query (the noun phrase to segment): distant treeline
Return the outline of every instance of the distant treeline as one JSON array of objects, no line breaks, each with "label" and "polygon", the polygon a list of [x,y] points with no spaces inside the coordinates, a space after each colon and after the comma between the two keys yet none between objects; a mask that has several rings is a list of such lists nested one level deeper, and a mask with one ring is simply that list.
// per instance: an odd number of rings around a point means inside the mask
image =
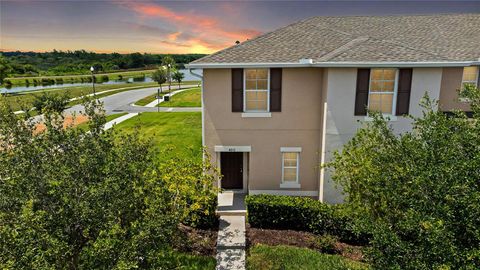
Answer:
[{"label": "distant treeline", "polygon": [[[18,51],[14,52],[1,52],[5,56],[12,67],[12,75],[17,76],[59,75],[74,74],[88,74],[91,66],[93,66],[97,72],[108,72],[120,70],[128,70],[153,68],[161,64],[161,58],[167,54],[152,54],[132,53],[128,54],[110,53],[101,53],[89,52],[84,50],[70,51],[60,51],[54,50],[51,52],[22,52]],[[192,61],[205,56],[205,54],[171,54],[179,68]]]}]

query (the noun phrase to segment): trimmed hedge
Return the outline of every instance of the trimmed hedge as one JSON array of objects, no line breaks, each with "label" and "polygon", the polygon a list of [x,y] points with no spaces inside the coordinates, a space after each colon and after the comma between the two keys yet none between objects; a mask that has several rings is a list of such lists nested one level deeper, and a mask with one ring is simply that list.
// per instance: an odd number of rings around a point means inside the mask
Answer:
[{"label": "trimmed hedge", "polygon": [[252,227],[268,229],[285,229],[311,232],[319,235],[323,235],[327,234],[337,236],[341,241],[350,243],[363,244],[368,242],[368,234],[364,232],[361,233],[354,230],[354,221],[348,214],[341,205],[330,205],[305,197],[299,197],[272,195],[250,195],[246,197],[246,203],[248,214],[248,222]]}]

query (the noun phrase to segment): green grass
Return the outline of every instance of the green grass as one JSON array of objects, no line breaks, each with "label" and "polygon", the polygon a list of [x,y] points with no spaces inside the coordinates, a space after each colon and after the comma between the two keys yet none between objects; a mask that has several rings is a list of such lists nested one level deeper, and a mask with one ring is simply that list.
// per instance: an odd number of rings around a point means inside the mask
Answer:
[{"label": "green grass", "polygon": [[162,107],[201,107],[201,92],[199,87],[195,87],[197,88],[192,88],[191,90],[187,90],[174,95],[170,99],[170,101],[160,103],[159,106]]},{"label": "green grass", "polygon": [[[144,106],[152,102],[157,99],[157,93],[150,95],[141,99],[136,102],[135,101],[135,105]],[[168,89],[167,91],[163,91],[160,95],[161,96],[166,95],[164,94],[169,93]]]},{"label": "green grass", "polygon": [[177,266],[178,267],[174,269],[203,270],[214,270],[216,265],[216,259],[212,257],[195,255],[186,254],[186,253],[175,252],[175,257]]},{"label": "green grass", "polygon": [[[106,121],[108,122],[113,120],[117,118],[125,115],[129,113],[125,112],[121,112],[123,113],[119,113],[108,115],[106,117]],[[76,128],[84,130],[87,130],[88,126],[88,122],[84,122],[84,123],[77,125]]]},{"label": "green grass", "polygon": [[367,264],[352,261],[338,255],[333,255],[323,254],[310,249],[286,246],[270,246],[258,244],[250,248],[248,257],[247,258],[247,270],[278,270],[282,269],[323,270],[364,270],[369,269]]},{"label": "green grass", "polygon": [[138,130],[143,138],[151,138],[157,150],[161,151],[173,147],[174,149],[171,153],[159,156],[160,159],[167,159],[173,156],[184,158],[201,158],[202,153],[201,146],[201,112],[146,112],[118,124],[115,128],[121,132],[130,133]]}]

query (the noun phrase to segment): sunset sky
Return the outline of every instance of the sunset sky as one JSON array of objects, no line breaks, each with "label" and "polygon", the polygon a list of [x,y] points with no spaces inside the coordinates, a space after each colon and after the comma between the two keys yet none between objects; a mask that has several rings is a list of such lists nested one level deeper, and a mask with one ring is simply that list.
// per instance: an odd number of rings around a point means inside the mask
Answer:
[{"label": "sunset sky", "polygon": [[313,16],[414,14],[448,13],[463,12],[476,13],[480,12],[480,1],[403,1],[399,2],[383,1],[311,1],[307,2],[293,1],[244,1],[240,2],[214,1],[167,1],[71,0],[55,1],[33,0],[0,0],[0,49],[4,51],[22,50],[27,51],[73,50],[84,49],[89,51],[126,53],[131,52],[166,53],[210,53],[232,45],[238,40],[243,41],[301,19]]}]

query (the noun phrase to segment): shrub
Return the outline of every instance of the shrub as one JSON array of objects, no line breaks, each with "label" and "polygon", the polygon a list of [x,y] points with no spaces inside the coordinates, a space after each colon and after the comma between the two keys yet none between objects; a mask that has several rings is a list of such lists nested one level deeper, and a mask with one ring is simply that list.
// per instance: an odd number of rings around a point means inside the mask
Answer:
[{"label": "shrub", "polygon": [[425,109],[421,117],[413,117],[413,131],[397,135],[382,116],[374,113],[374,120],[359,130],[353,139],[345,145],[341,152],[337,152],[329,165],[334,171],[333,179],[342,186],[347,195],[347,204],[358,217],[359,223],[372,232],[371,251],[369,255],[375,269],[480,269],[480,169],[480,90],[471,87],[462,93],[467,94],[473,113],[473,118],[469,120],[464,112],[455,112],[451,115],[447,115],[437,109],[438,103],[431,100],[426,95],[421,105]]},{"label": "shrub", "polygon": [[109,79],[108,75],[102,75],[101,78],[101,82],[108,82],[109,80]]},{"label": "shrub", "polygon": [[353,220],[349,217],[347,210],[340,206],[329,205],[306,197],[298,197],[271,195],[251,195],[246,197],[246,202],[248,213],[248,221],[252,227],[272,229],[286,229],[312,232],[319,235],[323,235],[328,234],[336,236],[343,241],[353,243],[365,243],[368,235],[364,232],[355,232],[356,227]]}]

